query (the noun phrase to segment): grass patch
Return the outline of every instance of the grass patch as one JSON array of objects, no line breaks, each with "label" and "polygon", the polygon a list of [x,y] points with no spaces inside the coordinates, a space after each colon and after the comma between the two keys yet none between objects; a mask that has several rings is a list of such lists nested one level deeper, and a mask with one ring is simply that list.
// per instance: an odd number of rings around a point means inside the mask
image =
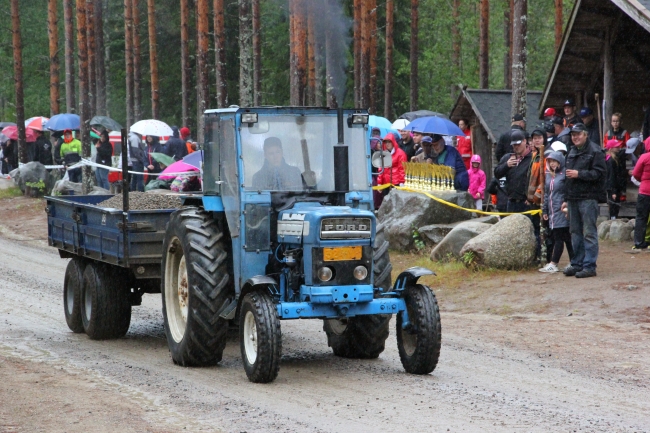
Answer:
[{"label": "grass patch", "polygon": [[4,189],[0,189],[0,200],[2,199],[13,198],[18,197],[23,195],[22,191],[16,186]]}]

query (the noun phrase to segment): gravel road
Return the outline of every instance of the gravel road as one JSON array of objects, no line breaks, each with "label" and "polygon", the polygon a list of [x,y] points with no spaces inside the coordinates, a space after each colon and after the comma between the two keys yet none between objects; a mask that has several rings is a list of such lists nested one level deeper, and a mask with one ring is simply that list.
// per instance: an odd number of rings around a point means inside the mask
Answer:
[{"label": "gravel road", "polygon": [[[60,259],[55,249],[0,238],[0,368],[12,360],[55,370],[84,384],[93,383],[101,400],[100,389],[118,397],[106,400],[106,405],[128,403],[139,410],[147,424],[147,431],[209,431],[372,432],[387,431],[406,432],[461,431],[465,432],[506,431],[549,432],[562,431],[616,432],[650,431],[650,408],[648,383],[637,380],[621,380],[589,370],[589,362],[568,368],[541,356],[489,338],[495,319],[471,314],[442,313],[443,343],[440,363],[431,376],[405,375],[399,360],[393,326],[385,351],[378,360],[349,360],[333,357],[320,321],[282,321],[283,355],[279,377],[273,384],[263,385],[248,383],[241,363],[238,338],[231,334],[221,365],[211,368],[184,368],[173,365],[166,346],[159,295],[145,295],[142,306],[136,307],[127,337],[112,341],[91,341],[83,334],[72,334],[66,326],[62,304],[62,283],[67,260]],[[41,431],[76,431],[70,419],[75,414],[71,408],[32,428]],[[9,412],[10,402],[0,404],[0,431],[32,431],[8,426],[21,426],[21,414]],[[0,383],[0,398],[14,388],[10,377]],[[466,322],[483,330],[473,338],[463,331]],[[75,386],[62,388],[62,393],[75,393]],[[499,329],[506,327],[499,318]]]}]

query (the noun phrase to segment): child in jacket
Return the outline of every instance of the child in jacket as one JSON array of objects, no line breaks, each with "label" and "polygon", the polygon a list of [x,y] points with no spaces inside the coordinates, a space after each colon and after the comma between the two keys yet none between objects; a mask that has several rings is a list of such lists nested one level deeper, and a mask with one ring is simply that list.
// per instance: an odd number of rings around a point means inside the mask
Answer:
[{"label": "child in jacket", "polygon": [[478,210],[482,210],[483,199],[486,186],[486,175],[484,171],[480,169],[481,163],[481,157],[475,153],[470,160],[471,167],[468,171],[469,181],[469,187],[468,191],[475,201],[475,208]]}]

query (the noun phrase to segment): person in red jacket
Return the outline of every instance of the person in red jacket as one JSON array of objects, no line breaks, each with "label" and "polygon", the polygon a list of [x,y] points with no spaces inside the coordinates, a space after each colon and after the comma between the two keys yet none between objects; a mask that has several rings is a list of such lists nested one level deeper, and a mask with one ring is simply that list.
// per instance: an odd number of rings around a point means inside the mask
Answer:
[{"label": "person in red jacket", "polygon": [[457,148],[466,167],[469,170],[471,166],[470,164],[470,160],[472,156],[471,133],[467,120],[461,118],[458,123],[459,128],[464,132],[464,136],[457,136]]},{"label": "person in red jacket", "polygon": [[649,244],[645,242],[645,235],[649,214],[650,216],[650,136],[644,142],[646,152],[640,157],[635,166],[632,173],[634,179],[640,182],[639,193],[637,199],[635,224],[634,235],[634,240],[635,244],[633,249],[647,249]]},{"label": "person in red jacket", "polygon": [[405,178],[405,173],[403,163],[407,161],[406,155],[403,150],[400,149],[393,134],[389,132],[383,139],[383,149],[390,152],[392,156],[392,168],[386,168],[379,174],[378,181],[379,185],[387,184],[396,185],[403,185]]}]

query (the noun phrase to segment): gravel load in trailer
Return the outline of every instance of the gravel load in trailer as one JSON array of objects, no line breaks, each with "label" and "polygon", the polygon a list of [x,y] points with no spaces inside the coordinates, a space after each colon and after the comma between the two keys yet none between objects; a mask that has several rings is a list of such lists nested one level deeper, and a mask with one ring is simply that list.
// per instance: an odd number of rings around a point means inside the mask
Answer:
[{"label": "gravel load in trailer", "polygon": [[[142,192],[129,192],[129,210],[147,210],[170,209],[176,209],[182,206],[180,196],[173,194],[154,194]],[[118,194],[98,204],[97,206],[108,208],[122,209],[123,203],[123,198],[122,194]]]}]

